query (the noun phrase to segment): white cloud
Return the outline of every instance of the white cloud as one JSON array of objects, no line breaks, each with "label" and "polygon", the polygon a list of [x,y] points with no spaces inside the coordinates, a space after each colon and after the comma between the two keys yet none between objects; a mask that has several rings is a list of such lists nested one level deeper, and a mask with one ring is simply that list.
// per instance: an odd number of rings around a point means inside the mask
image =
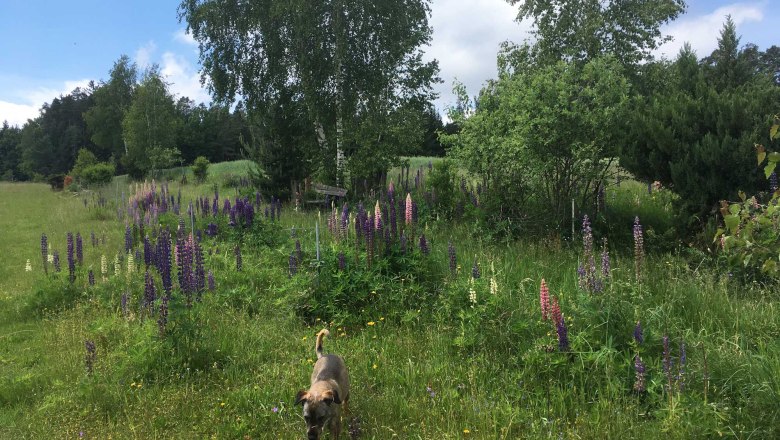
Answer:
[{"label": "white cloud", "polygon": [[179,97],[185,96],[198,103],[210,101],[210,97],[207,92],[200,83],[200,75],[197,69],[184,57],[171,52],[164,52],[161,65],[161,73],[166,80],[170,85],[171,91]]},{"label": "white cloud", "polygon": [[152,41],[150,41],[138,49],[135,54],[135,61],[139,68],[139,69],[143,70],[151,66],[152,62],[152,58],[157,48],[156,44]]},{"label": "white cloud", "polygon": [[89,83],[90,79],[82,79],[61,82],[59,87],[54,88],[48,87],[40,87],[35,89],[19,91],[15,94],[18,98],[15,102],[0,100],[0,123],[7,120],[10,125],[24,126],[28,119],[33,119],[38,116],[41,108],[45,103],[49,103],[54,99],[62,95],[68,94],[78,87],[85,88]]},{"label": "white cloud", "polygon": [[708,56],[717,46],[717,42],[727,15],[730,15],[736,26],[738,35],[740,26],[752,22],[762,22],[764,15],[765,3],[736,3],[723,6],[708,14],[697,16],[684,16],[667,26],[662,31],[667,35],[671,35],[675,39],[663,45],[656,51],[656,55],[665,57],[673,60],[686,42],[690,43],[692,49],[696,51],[698,57]]},{"label": "white cloud", "polygon": [[185,45],[190,46],[197,49],[198,44],[192,35],[184,29],[179,29],[174,35],[174,40]]},{"label": "white cloud", "polygon": [[439,75],[444,82],[435,87],[440,96],[435,105],[441,110],[454,104],[455,98],[451,91],[453,82],[456,78],[465,85],[471,97],[476,95],[487,80],[497,76],[496,56],[501,42],[509,40],[519,43],[529,37],[530,24],[516,22],[517,8],[503,1],[493,0],[434,0],[432,4],[432,12],[430,23],[433,28],[432,44],[426,51],[426,59],[437,58],[441,70]]}]

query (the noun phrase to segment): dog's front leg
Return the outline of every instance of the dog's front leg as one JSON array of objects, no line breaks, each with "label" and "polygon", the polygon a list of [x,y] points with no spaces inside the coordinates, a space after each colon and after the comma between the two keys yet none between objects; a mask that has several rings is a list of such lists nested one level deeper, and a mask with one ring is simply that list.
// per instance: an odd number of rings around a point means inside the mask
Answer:
[{"label": "dog's front leg", "polygon": [[331,439],[339,439],[342,425],[341,418],[341,411],[338,411],[331,419],[329,429],[330,427]]}]

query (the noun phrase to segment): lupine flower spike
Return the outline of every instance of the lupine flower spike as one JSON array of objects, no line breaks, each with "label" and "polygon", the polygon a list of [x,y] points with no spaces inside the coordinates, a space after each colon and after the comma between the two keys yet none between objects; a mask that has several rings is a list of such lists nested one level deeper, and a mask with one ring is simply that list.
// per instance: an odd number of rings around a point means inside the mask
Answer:
[{"label": "lupine flower spike", "polygon": [[540,288],[540,305],[542,317],[543,322],[550,319],[550,304],[549,291],[545,279],[542,278]]},{"label": "lupine flower spike", "polygon": [[646,367],[640,356],[636,355],[634,360],[635,376],[636,374],[635,382],[633,388],[637,393],[644,393],[646,390],[646,381],[645,377]]},{"label": "lupine flower spike", "polygon": [[634,339],[635,341],[638,345],[643,343],[644,341],[643,332],[640,321],[637,321],[633,334]]},{"label": "lupine flower spike", "polygon": [[635,272],[637,281],[641,281],[642,275],[642,269],[644,257],[643,234],[642,226],[639,221],[639,217],[637,216],[634,223],[633,229],[633,233],[635,249]]}]

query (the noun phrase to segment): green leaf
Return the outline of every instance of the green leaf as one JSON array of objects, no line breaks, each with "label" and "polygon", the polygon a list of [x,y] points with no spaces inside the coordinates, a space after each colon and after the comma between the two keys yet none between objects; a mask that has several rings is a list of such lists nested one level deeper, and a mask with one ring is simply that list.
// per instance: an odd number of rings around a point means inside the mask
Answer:
[{"label": "green leaf", "polygon": [[768,154],[768,158],[770,162],[774,162],[775,163],[780,162],[780,152],[772,152]]},{"label": "green leaf", "polygon": [[739,224],[739,217],[736,215],[729,215],[724,218],[724,219],[726,226],[731,233],[734,234]]},{"label": "green leaf", "polygon": [[757,159],[758,165],[762,165],[760,164],[765,160],[766,156],[766,151],[764,146],[759,144],[756,144],[757,155]]},{"label": "green leaf", "polygon": [[741,205],[737,204],[731,204],[729,207],[729,212],[734,215],[735,215],[739,214],[741,209]]},{"label": "green leaf", "polygon": [[768,179],[774,171],[777,163],[775,162],[769,162],[765,167],[764,169],[766,178]]},{"label": "green leaf", "polygon": [[780,127],[780,125],[775,124],[775,125],[772,126],[770,130],[770,138],[772,139],[776,139],[778,136],[778,130]]}]

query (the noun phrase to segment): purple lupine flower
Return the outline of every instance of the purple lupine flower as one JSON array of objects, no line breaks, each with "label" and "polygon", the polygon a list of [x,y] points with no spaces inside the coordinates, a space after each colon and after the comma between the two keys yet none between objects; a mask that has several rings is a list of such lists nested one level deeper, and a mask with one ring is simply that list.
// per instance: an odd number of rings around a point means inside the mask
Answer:
[{"label": "purple lupine flower", "polygon": [[297,273],[297,267],[298,265],[295,251],[292,251],[289,257],[289,277],[294,277]]},{"label": "purple lupine flower", "polygon": [[349,217],[349,212],[347,203],[345,202],[342,207],[340,226],[340,230],[342,238],[346,238],[348,229]]},{"label": "purple lupine flower", "polygon": [[769,180],[770,192],[775,193],[778,189],[778,179],[777,174],[776,172],[772,172],[769,178]]},{"label": "purple lupine flower", "polygon": [[53,265],[56,273],[61,271],[59,254],[57,250],[53,250]]},{"label": "purple lupine flower", "polygon": [[160,306],[158,319],[157,323],[158,323],[159,334],[161,338],[165,336],[167,323],[168,319],[168,305],[169,297],[166,295],[162,297]]},{"label": "purple lupine flower", "polygon": [[635,376],[635,382],[633,388],[636,392],[640,393],[644,393],[646,390],[646,380],[645,375],[646,371],[646,367],[640,356],[636,355],[634,360]]},{"label": "purple lupine flower", "polygon": [[457,268],[457,259],[456,250],[454,246],[451,241],[450,241],[448,245],[449,263],[450,270],[452,274],[456,274]]},{"label": "purple lupine flower", "polygon": [[637,281],[641,281],[642,269],[644,257],[645,256],[643,242],[643,232],[642,227],[639,221],[639,217],[636,215],[633,230],[635,256],[635,272]]},{"label": "purple lupine flower", "polygon": [[48,241],[47,237],[44,232],[41,237],[41,250],[43,267],[46,274],[48,274]]},{"label": "purple lupine flower", "polygon": [[420,250],[424,255],[428,255],[430,251],[430,250],[428,246],[427,241],[424,234],[421,234],[419,240],[419,244]]},{"label": "purple lupine flower", "polygon": [[346,267],[345,259],[345,255],[343,251],[338,253],[338,267],[339,271],[344,271]]},{"label": "purple lupine flower", "polygon": [[565,352],[569,350],[569,344],[568,333],[567,328],[565,323],[565,319],[562,315],[560,319],[557,323],[556,327],[558,338],[559,345],[559,349],[561,352]]},{"label": "purple lupine flower", "polygon": [[686,346],[684,340],[680,343],[678,364],[677,385],[680,392],[684,391],[685,385],[685,368],[687,361]]},{"label": "purple lupine flower", "polygon": [[225,199],[223,203],[223,207],[222,212],[223,215],[228,215],[230,212],[231,208],[231,204],[229,199]]},{"label": "purple lupine flower", "polygon": [[210,269],[207,276],[208,282],[208,290],[213,292],[215,289],[215,281],[213,273]]},{"label": "purple lupine flower", "polygon": [[673,362],[671,358],[669,339],[668,335],[664,335],[662,339],[663,343],[663,358],[662,356],[663,371],[666,376],[667,380],[667,386],[666,384],[667,391],[671,391],[672,382],[673,376],[672,378],[673,373],[672,372]]},{"label": "purple lupine flower", "polygon": [[599,280],[597,279],[595,259],[593,251],[593,237],[592,230],[588,216],[586,214],[583,218],[582,234],[583,238],[583,255],[585,278],[585,285],[587,290],[591,292],[599,292],[601,286]]},{"label": "purple lupine flower", "polygon": [[219,212],[218,200],[219,199],[215,198],[212,203],[211,209],[211,213],[213,217],[214,217],[218,216]]},{"label": "purple lupine flower", "polygon": [[605,281],[609,279],[611,275],[611,269],[607,238],[605,237],[603,240],[603,244],[601,258],[601,267],[602,277]]},{"label": "purple lupine flower", "polygon": [[214,237],[216,236],[218,232],[218,228],[216,224],[214,223],[208,223],[206,231],[206,235],[211,236],[209,237]]},{"label": "purple lupine flower", "polygon": [[642,344],[644,341],[643,331],[641,326],[641,322],[637,320],[637,322],[634,329],[633,336],[634,339],[637,344]]},{"label": "purple lupine flower", "polygon": [[125,234],[125,253],[129,252],[132,248],[132,233],[129,225],[126,225]]},{"label": "purple lupine flower", "polygon": [[587,282],[586,271],[583,265],[581,263],[577,268],[578,284],[579,288],[583,290],[585,290],[587,286]]},{"label": "purple lupine flower", "polygon": [[171,244],[170,233],[167,227],[162,230],[158,239],[158,249],[155,254],[157,258],[159,272],[160,272],[162,284],[167,296],[170,296],[172,290],[171,267]]},{"label": "purple lupine flower", "polygon": [[481,272],[477,261],[475,256],[475,258],[474,263],[472,267],[472,278],[477,279],[481,278]]},{"label": "purple lupine flower", "polygon": [[236,269],[239,271],[243,270],[242,269],[242,260],[241,251],[239,245],[236,245],[234,249],[235,256],[236,260]]},{"label": "purple lupine flower", "polygon": [[96,361],[97,356],[96,347],[94,342],[90,340],[85,340],[85,347],[86,351],[85,360],[85,365],[88,376],[92,374],[94,370],[94,365]]},{"label": "purple lupine flower", "polygon": [[228,226],[234,227],[237,225],[236,218],[236,207],[234,206],[230,209],[229,214],[229,219]]},{"label": "purple lupine flower", "polygon": [[92,269],[91,268],[88,272],[88,281],[90,286],[94,286],[95,284],[95,279],[94,274]]},{"label": "purple lupine flower", "polygon": [[194,286],[197,293],[197,301],[201,300],[202,293],[206,286],[203,251],[202,248],[198,242],[194,242],[193,245],[194,262],[195,266],[194,282]]},{"label": "purple lupine flower", "polygon": [[369,215],[371,216],[366,217],[364,225],[364,231],[366,243],[367,255],[367,263],[370,268],[373,259],[374,249],[374,232],[373,228],[374,222],[373,215]]},{"label": "purple lupine flower", "polygon": [[149,307],[153,304],[156,299],[156,290],[155,286],[154,281],[148,269],[145,273],[144,295],[143,302],[143,307]]},{"label": "purple lupine flower", "polygon": [[68,231],[67,236],[67,256],[69,272],[69,280],[72,284],[75,279],[75,271],[74,248],[74,238],[72,233]]},{"label": "purple lupine flower", "polygon": [[126,292],[121,295],[120,303],[122,312],[125,317],[127,314],[127,308],[128,296]]},{"label": "purple lupine flower", "polygon": [[81,265],[83,264],[83,245],[82,238],[79,231],[78,233],[77,231],[76,238],[76,259],[80,266]]}]

